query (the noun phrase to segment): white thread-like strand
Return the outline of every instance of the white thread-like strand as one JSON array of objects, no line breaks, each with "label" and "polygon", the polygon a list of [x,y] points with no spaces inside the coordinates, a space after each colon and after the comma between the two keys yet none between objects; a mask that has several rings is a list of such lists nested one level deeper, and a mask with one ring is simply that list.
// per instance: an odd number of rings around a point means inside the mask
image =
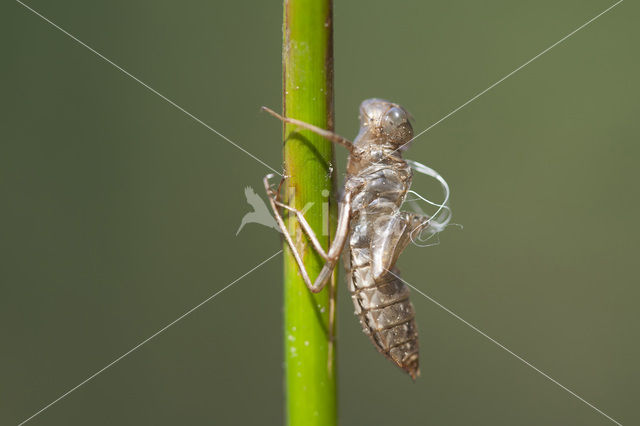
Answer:
[{"label": "white thread-like strand", "polygon": [[[411,190],[410,190],[406,192],[412,194],[413,194],[417,197],[415,198],[407,198],[406,197],[405,202],[412,202],[412,203],[418,200],[421,200],[433,206],[438,207],[442,207],[446,210],[451,210],[448,206],[436,203],[424,197],[415,191]],[[419,212],[422,213],[424,212]]]},{"label": "white thread-like strand", "polygon": [[[440,242],[438,234],[443,231],[447,226],[451,226],[450,221],[452,213],[450,207],[440,205],[429,200],[412,190],[407,192],[417,195],[415,199],[406,199],[405,202],[409,202],[417,212],[423,215],[428,216],[415,201],[420,200],[432,205],[443,208],[442,213],[444,216],[444,220],[439,220],[434,216],[430,217],[426,222],[430,225],[425,228],[414,238],[415,231],[410,233],[410,238],[413,244],[419,247],[429,247],[439,245]],[[435,237],[437,242],[426,244],[424,243]],[[425,233],[429,234],[426,238],[422,236]]]},{"label": "white thread-like strand", "polygon": [[162,333],[175,324],[186,317],[205,304],[236,283],[268,262],[282,252],[280,249],[279,251],[263,261],[218,291],[187,311],[177,318],[117,358],[54,400],[39,410],[29,417],[18,424],[18,426],[22,426],[76,390],[93,379],[106,370],[126,357],[157,336]]},{"label": "white thread-like strand", "polygon": [[[445,219],[442,221],[437,221],[435,215],[431,217],[428,221],[432,227],[436,226],[437,230],[434,232],[441,232],[449,223],[452,214],[451,209],[448,205],[438,204],[424,197],[415,191],[411,190],[407,192],[416,195],[415,199],[404,200],[413,203],[414,205],[417,200],[421,200],[431,205],[438,207],[442,214],[445,215]],[[419,213],[426,214],[420,209]],[[438,214],[438,212],[435,213]]]},{"label": "white thread-like strand", "polygon": [[[443,231],[447,226],[451,219],[451,210],[448,205],[450,197],[450,188],[446,180],[435,170],[425,165],[413,160],[407,159],[406,161],[413,170],[433,178],[439,182],[444,192],[444,201],[440,204],[435,203],[423,197],[415,191],[408,191],[414,194],[422,200],[428,203],[438,207],[437,211],[427,220],[428,226],[423,230],[430,235],[424,239],[419,235],[417,239],[421,242],[427,241],[437,234]],[[435,244],[421,244],[415,241],[412,233],[411,239],[414,244],[424,248]],[[440,217],[441,212],[445,217]]]}]

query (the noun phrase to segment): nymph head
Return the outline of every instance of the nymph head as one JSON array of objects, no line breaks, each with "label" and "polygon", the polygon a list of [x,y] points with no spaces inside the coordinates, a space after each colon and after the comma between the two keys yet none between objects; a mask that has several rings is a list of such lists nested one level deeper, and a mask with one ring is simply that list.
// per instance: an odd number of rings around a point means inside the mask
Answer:
[{"label": "nymph head", "polygon": [[406,149],[409,141],[413,138],[413,130],[409,120],[411,116],[404,108],[397,104],[382,99],[372,98],[362,102],[360,108],[360,124],[362,128],[390,144],[395,148]]}]

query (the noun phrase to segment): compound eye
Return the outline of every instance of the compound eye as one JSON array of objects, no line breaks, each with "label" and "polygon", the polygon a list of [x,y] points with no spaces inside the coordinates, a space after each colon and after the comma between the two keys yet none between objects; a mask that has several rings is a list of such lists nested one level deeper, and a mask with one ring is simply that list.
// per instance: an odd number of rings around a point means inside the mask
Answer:
[{"label": "compound eye", "polygon": [[393,107],[388,110],[383,119],[383,123],[384,127],[389,128],[393,128],[398,127],[407,122],[407,116],[405,112],[401,108],[397,107]]}]

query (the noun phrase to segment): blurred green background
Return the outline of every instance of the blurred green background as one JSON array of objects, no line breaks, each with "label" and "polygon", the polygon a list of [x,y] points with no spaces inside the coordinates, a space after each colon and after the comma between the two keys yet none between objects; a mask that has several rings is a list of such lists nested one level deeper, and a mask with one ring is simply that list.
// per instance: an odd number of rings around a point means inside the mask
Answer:
[{"label": "blurred green background", "polygon": [[[14,426],[278,250],[280,238],[270,229],[250,223],[235,237],[242,216],[250,210],[243,191],[249,185],[262,195],[261,178],[269,170],[13,1],[2,2],[2,143],[0,147],[0,341],[0,424]],[[640,204],[637,187],[639,115],[638,5],[628,0],[415,141],[407,156],[439,170],[452,185],[454,220],[465,229],[449,228],[434,248],[410,247],[399,262],[404,278],[623,424],[639,424],[638,393],[640,374],[638,254]],[[415,130],[422,130],[612,4],[601,0],[516,2],[508,1],[376,1],[335,2],[335,88],[337,132],[352,137],[357,133],[357,108],[363,98],[384,97],[404,105],[415,117]],[[254,425],[282,424],[281,261],[279,256],[31,421],[32,425],[197,424]],[[261,105],[281,108],[281,2],[143,1],[32,1],[28,4],[273,167],[281,168],[280,123],[258,111]],[[613,423],[414,291],[421,341],[422,377],[414,383],[377,353],[360,330],[342,278],[339,294],[339,365],[340,417],[342,425],[605,425]],[[413,188],[434,200],[442,195],[426,178],[417,177]],[[343,176],[345,151],[337,149],[339,177]]]}]

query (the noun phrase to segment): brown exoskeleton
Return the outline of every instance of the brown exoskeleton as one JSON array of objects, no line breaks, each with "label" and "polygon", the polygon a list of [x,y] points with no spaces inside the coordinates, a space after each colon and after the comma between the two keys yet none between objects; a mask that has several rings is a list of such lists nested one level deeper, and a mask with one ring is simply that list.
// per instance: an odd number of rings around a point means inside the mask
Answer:
[{"label": "brown exoskeleton", "polygon": [[[409,299],[409,289],[400,279],[395,264],[400,254],[415,237],[428,227],[433,228],[432,232],[439,232],[448,222],[449,210],[445,202],[438,206],[448,214],[442,222],[433,222],[427,215],[400,210],[412,181],[412,168],[437,178],[443,185],[448,196],[448,187],[442,178],[426,166],[403,159],[401,153],[414,136],[408,112],[399,105],[380,99],[367,99],[360,105],[360,131],[354,143],[334,133],[295,119],[283,117],[266,108],[262,108],[282,121],[303,127],[347,148],[350,152],[334,241],[326,252],[301,212],[281,202],[278,190],[274,190],[269,181],[274,175],[266,175],[264,182],[276,220],[296,260],[302,277],[311,292],[319,292],[329,280],[344,246],[349,245],[345,263],[349,287],[357,315],[365,332],[379,351],[405,371],[414,379],[419,375],[419,357],[418,334],[414,317],[414,309]],[[285,209],[295,215],[316,251],[325,259],[325,265],[314,281],[310,279],[301,258],[285,226],[280,209]]]}]

